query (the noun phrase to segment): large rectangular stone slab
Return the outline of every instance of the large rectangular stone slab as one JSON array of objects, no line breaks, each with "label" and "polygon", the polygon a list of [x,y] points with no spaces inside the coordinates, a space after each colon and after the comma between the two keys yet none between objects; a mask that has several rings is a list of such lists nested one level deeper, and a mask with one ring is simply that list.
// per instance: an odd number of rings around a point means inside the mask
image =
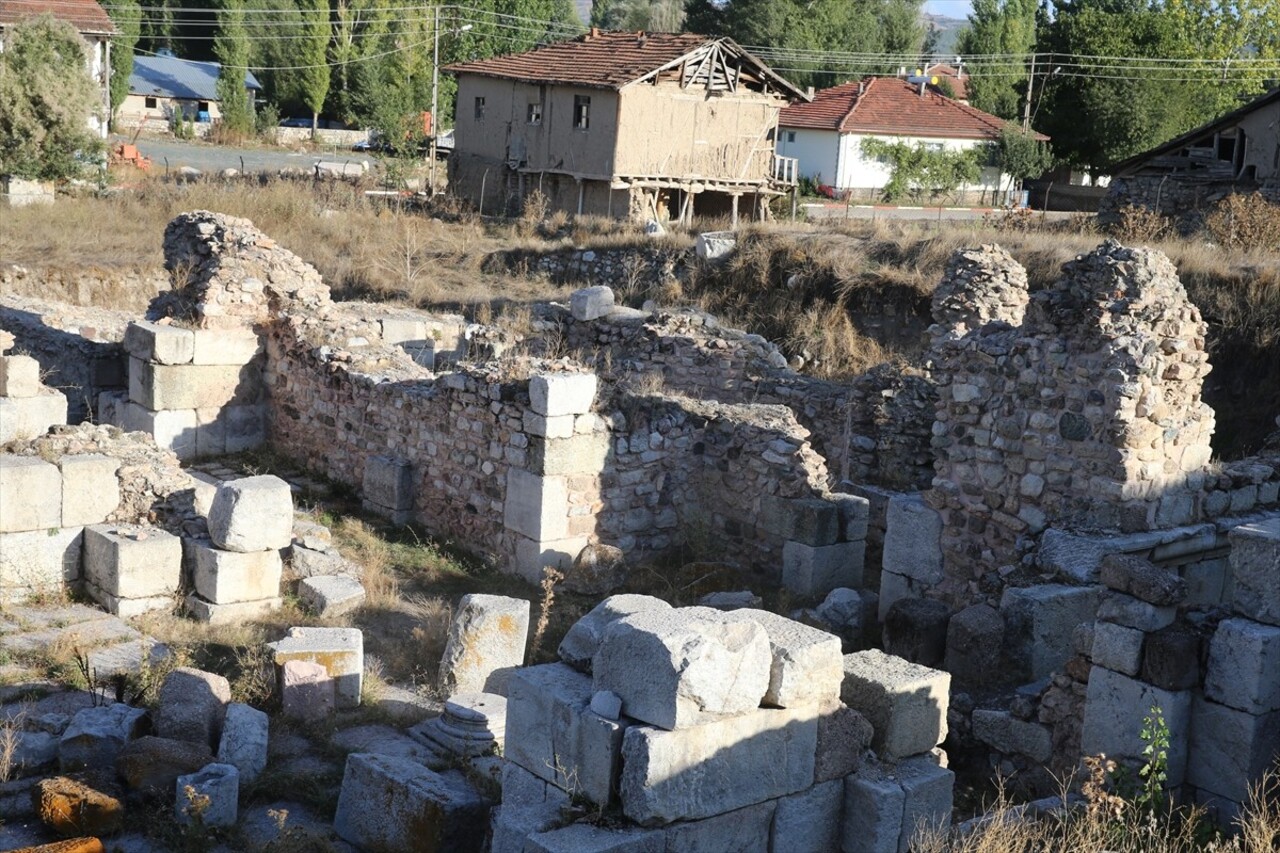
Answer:
[{"label": "large rectangular stone slab", "polygon": [[581,474],[598,474],[604,470],[610,447],[609,434],[601,432],[582,434],[561,438],[530,437],[528,447],[528,465],[531,472],[540,476],[555,476]]},{"label": "large rectangular stone slab", "polygon": [[67,424],[68,406],[66,397],[60,392],[45,388],[38,395],[26,398],[0,397],[0,445],[18,439],[28,439],[46,434],[52,425]]},{"label": "large rectangular stone slab", "polygon": [[293,518],[292,492],[287,482],[273,475],[261,475],[224,482],[217,490],[210,508],[208,519],[209,534],[214,545],[222,549],[243,552],[283,549],[292,542]]},{"label": "large rectangular stone slab", "polygon": [[559,663],[524,668],[518,671],[509,684],[504,757],[530,773],[567,791],[603,805],[610,803],[621,765],[621,748],[625,723],[603,718],[589,709],[593,693],[591,678]]},{"label": "large rectangular stone slab", "polygon": [[436,773],[417,761],[407,758],[359,753],[348,755],[333,828],[345,841],[367,850],[423,850],[477,853],[483,846],[488,805],[457,771]]},{"label": "large rectangular stone slab", "polygon": [[96,525],[85,529],[85,545],[84,568],[86,581],[109,595],[120,598],[141,598],[173,595],[177,590],[182,576],[182,544],[179,538],[163,530],[132,525]]},{"label": "large rectangular stone slab", "polygon": [[154,411],[131,400],[123,407],[120,427],[126,431],[140,431],[151,435],[159,447],[171,450],[182,460],[194,459],[198,453],[197,439],[199,420],[195,409]]},{"label": "large rectangular stone slab", "polygon": [[584,414],[589,412],[594,401],[598,381],[594,374],[574,374],[564,373],[537,375],[530,377],[529,388],[531,407],[535,413],[547,417],[574,414]]},{"label": "large rectangular stone slab", "polygon": [[37,457],[0,454],[0,533],[6,533],[53,529],[61,526],[61,502],[62,493],[61,474],[58,467]]},{"label": "large rectangular stone slab", "polygon": [[1005,622],[1006,663],[1012,672],[1028,680],[1039,680],[1060,669],[1070,655],[1072,634],[1080,623],[1093,620],[1098,608],[1098,591],[1096,587],[1078,587],[1055,584],[1046,584],[1031,587],[1007,588],[1001,598],[1000,609]]},{"label": "large rectangular stone slab", "polygon": [[840,699],[849,707],[862,713],[874,728],[872,746],[883,759],[894,760],[928,752],[946,737],[950,679],[949,673],[927,667],[873,649],[844,656],[844,679]]},{"label": "large rectangular stone slab", "polygon": [[228,604],[245,601],[255,601],[279,596],[284,564],[278,550],[261,551],[242,553],[217,549],[207,540],[183,540],[183,549],[195,590],[203,598],[213,604]]},{"label": "large rectangular stone slab", "polygon": [[32,398],[40,393],[41,387],[39,362],[30,356],[20,355],[0,356],[0,397],[15,398]]},{"label": "large rectangular stone slab", "polygon": [[796,595],[807,598],[822,597],[837,587],[860,588],[863,583],[865,564],[865,541],[842,542],[819,546],[813,546],[794,541],[786,541],[783,546],[782,585]]},{"label": "large rectangular stone slab", "polygon": [[80,579],[82,573],[83,527],[55,528],[51,536],[49,529],[12,533],[0,533],[0,604],[9,605],[40,595],[59,595]]},{"label": "large rectangular stone slab", "polygon": [[729,849],[738,853],[770,853],[770,829],[776,810],[775,801],[769,801],[696,821],[684,821],[673,824],[666,829],[666,851],[685,853],[723,853]]},{"label": "large rectangular stone slab", "polygon": [[185,610],[197,621],[214,625],[235,624],[265,617],[273,611],[281,608],[283,601],[279,596],[255,601],[239,602],[228,604],[216,604],[206,601],[192,592],[184,601]]},{"label": "large rectangular stone slab", "polygon": [[161,365],[130,358],[129,390],[130,400],[152,411],[211,408],[232,405],[246,405],[260,402],[263,394],[262,369],[257,365]]},{"label": "large rectangular stone slab", "polygon": [[1214,701],[1253,714],[1262,714],[1280,709],[1280,628],[1240,618],[1234,618],[1221,621],[1210,643],[1203,695]]},{"label": "large rectangular stone slab", "polygon": [[1144,751],[1146,744],[1140,734],[1144,727],[1143,720],[1156,706],[1160,709],[1171,736],[1168,754],[1168,786],[1175,787],[1182,784],[1187,764],[1187,733],[1190,729],[1191,691],[1167,691],[1101,667],[1095,667],[1090,671],[1080,748],[1084,755],[1106,754],[1109,758],[1138,764],[1145,763]]},{"label": "large rectangular stone slab", "polygon": [[785,709],[762,709],[698,726],[671,731],[639,725],[628,728],[623,740],[623,767],[619,792],[626,816],[643,825],[659,825],[681,820],[696,820],[802,791],[813,784],[818,720],[817,705]]},{"label": "large rectangular stone slab", "polygon": [[792,853],[829,853],[839,850],[841,831],[840,819],[843,806],[844,779],[836,779],[777,800],[774,818],[770,833],[771,850]]},{"label": "large rectangular stone slab", "polygon": [[883,569],[930,586],[941,582],[944,576],[941,543],[942,520],[938,512],[927,505],[919,493],[893,496],[888,502],[883,557]]},{"label": "large rectangular stone slab", "polygon": [[666,834],[660,830],[644,829],[632,827],[607,827],[580,823],[530,835],[520,853],[666,853],[673,848],[666,847]]},{"label": "large rectangular stone slab", "polygon": [[506,495],[504,506],[504,526],[537,542],[568,539],[568,515],[569,511],[567,482],[565,477],[551,476],[544,477],[513,467],[508,471]]},{"label": "large rectangular stone slab", "polygon": [[195,347],[195,336],[191,330],[145,321],[134,321],[127,326],[123,338],[122,345],[129,355],[140,360],[165,365],[179,365],[191,363]]},{"label": "large rectangular stone slab", "polygon": [[1256,784],[1267,770],[1273,768],[1276,758],[1280,753],[1280,710],[1258,715],[1237,710],[1196,696],[1192,703],[1186,781],[1199,788],[1240,803],[1247,801],[1250,786]]},{"label": "large rectangular stone slab", "polygon": [[765,630],[770,644],[771,662],[769,685],[763,699],[763,703],[780,707],[788,707],[838,699],[843,679],[843,665],[840,637],[767,611],[745,607],[725,614],[731,620],[747,620],[760,625]]},{"label": "large rectangular stone slab", "polygon": [[193,342],[192,363],[196,365],[218,365],[239,366],[248,365],[264,351],[261,337],[251,328],[239,328],[211,329],[196,329],[193,334]]},{"label": "large rectangular stone slab", "polygon": [[891,778],[878,766],[867,766],[858,773],[847,778],[845,782],[840,851],[844,853],[897,853],[902,829],[905,804],[905,792],[895,779]]},{"label": "large rectangular stone slab", "polygon": [[337,707],[352,708],[359,706],[363,679],[363,634],[358,628],[292,627],[284,639],[266,645],[272,651],[274,664],[279,668],[288,660],[302,660],[322,664],[335,681],[337,690]]},{"label": "large rectangular stone slab", "polygon": [[440,665],[440,683],[443,694],[490,692],[505,696],[512,673],[523,664],[531,609],[529,601],[505,596],[471,594],[463,597],[451,623],[445,650]]},{"label": "large rectangular stone slab", "polygon": [[412,464],[406,459],[390,456],[380,455],[370,457],[366,460],[362,481],[362,491],[364,499],[388,510],[399,511],[412,510],[414,501],[414,473]]},{"label": "large rectangular stone slab", "polygon": [[761,497],[757,525],[781,538],[816,547],[834,544],[840,538],[842,531],[841,516],[836,503],[816,498],[804,499],[788,499],[765,494]]},{"label": "large rectangular stone slab", "polygon": [[83,526],[103,523],[118,507],[120,502],[119,481],[117,475],[120,465],[119,459],[102,454],[65,455],[58,461],[62,476],[62,526]]},{"label": "large rectangular stone slab", "polygon": [[1232,604],[1237,613],[1266,624],[1280,626],[1280,517],[1233,528],[1229,533],[1231,570],[1233,583]]}]

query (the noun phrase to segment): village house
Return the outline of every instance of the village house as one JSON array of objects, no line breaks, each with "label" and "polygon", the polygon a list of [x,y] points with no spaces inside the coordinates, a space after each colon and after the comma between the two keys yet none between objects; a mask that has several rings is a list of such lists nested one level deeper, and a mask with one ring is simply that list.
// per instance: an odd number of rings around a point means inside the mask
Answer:
[{"label": "village house", "polygon": [[965,72],[961,63],[957,61],[955,65],[949,63],[941,62],[928,65],[923,70],[923,76],[930,78],[931,85],[939,86],[945,95],[945,90],[941,88],[944,83],[950,88],[951,94],[948,96],[964,105],[969,105],[968,81],[969,77]]},{"label": "village house", "polygon": [[1280,87],[1241,107],[1152,149],[1115,164],[1111,167],[1112,178],[1108,194],[1100,206],[1099,213],[1105,216],[1126,205],[1138,205],[1172,216],[1193,215],[1234,192],[1259,192],[1268,199],[1280,202]]},{"label": "village house", "polygon": [[964,188],[963,195],[979,200],[995,201],[999,192],[1012,183],[984,154],[998,141],[1005,123],[1002,119],[942,95],[926,82],[913,82],[903,78],[875,77],[820,90],[809,103],[792,104],[783,110],[779,122],[778,154],[799,160],[799,175],[858,199],[873,200],[892,176],[888,162],[863,152],[862,142],[868,138],[922,145],[939,150],[984,149],[980,181]]},{"label": "village house", "polygon": [[[162,129],[178,118],[207,125],[221,118],[217,81],[220,73],[220,63],[186,60],[164,52],[155,56],[135,55],[129,83],[129,93],[118,108],[116,118],[120,126],[133,127],[146,123],[153,129]],[[245,86],[253,100],[261,89],[261,85],[251,72],[245,72]]]},{"label": "village house", "polygon": [[102,139],[107,139],[110,110],[110,62],[111,38],[119,33],[117,28],[96,0],[3,0],[0,4],[0,50],[3,50],[6,29],[25,19],[47,14],[72,24],[86,42],[86,71],[99,87],[101,109],[86,118],[90,129]]},{"label": "village house", "polygon": [[553,209],[621,218],[690,221],[694,216],[766,217],[768,200],[791,191],[796,181],[795,162],[775,155],[774,142],[779,112],[787,103],[806,100],[808,96],[729,39],[686,34],[601,32],[594,29],[587,35],[522,53],[453,65],[446,69],[458,78],[455,151],[449,166],[453,190],[490,211],[517,212],[532,192],[541,191]]}]

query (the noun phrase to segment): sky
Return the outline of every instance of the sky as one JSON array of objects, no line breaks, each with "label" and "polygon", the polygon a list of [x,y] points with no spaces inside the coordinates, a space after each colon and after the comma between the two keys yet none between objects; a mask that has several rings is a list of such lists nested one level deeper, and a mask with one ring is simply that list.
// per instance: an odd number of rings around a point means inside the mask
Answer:
[{"label": "sky", "polygon": [[968,15],[971,9],[970,0],[926,0],[924,7],[926,12],[943,15],[950,17],[963,19]]}]

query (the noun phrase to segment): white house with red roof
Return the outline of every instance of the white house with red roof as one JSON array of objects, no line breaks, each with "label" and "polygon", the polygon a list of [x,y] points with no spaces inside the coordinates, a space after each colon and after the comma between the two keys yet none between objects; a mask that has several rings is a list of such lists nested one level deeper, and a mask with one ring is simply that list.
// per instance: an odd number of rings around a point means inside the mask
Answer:
[{"label": "white house with red roof", "polygon": [[[811,102],[791,104],[780,113],[777,154],[798,159],[800,176],[842,191],[851,191],[854,197],[871,199],[890,179],[890,166],[883,160],[863,153],[862,142],[868,138],[922,145],[941,150],[964,150],[977,147],[988,148],[998,141],[1005,123],[1002,119],[942,95],[931,87],[900,78],[882,77],[847,83],[817,92]],[[991,195],[1009,185],[1009,179],[993,166],[983,166],[979,183],[963,188],[967,194]]]}]

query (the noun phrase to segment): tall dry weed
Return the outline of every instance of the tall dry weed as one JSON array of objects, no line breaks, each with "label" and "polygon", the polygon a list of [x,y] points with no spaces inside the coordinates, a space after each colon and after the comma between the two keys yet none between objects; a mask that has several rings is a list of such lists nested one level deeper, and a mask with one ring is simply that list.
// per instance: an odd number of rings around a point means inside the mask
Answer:
[{"label": "tall dry weed", "polygon": [[1218,203],[1205,220],[1205,229],[1216,244],[1235,250],[1267,252],[1280,249],[1280,205],[1270,203],[1257,192],[1249,193],[1234,193]]}]

